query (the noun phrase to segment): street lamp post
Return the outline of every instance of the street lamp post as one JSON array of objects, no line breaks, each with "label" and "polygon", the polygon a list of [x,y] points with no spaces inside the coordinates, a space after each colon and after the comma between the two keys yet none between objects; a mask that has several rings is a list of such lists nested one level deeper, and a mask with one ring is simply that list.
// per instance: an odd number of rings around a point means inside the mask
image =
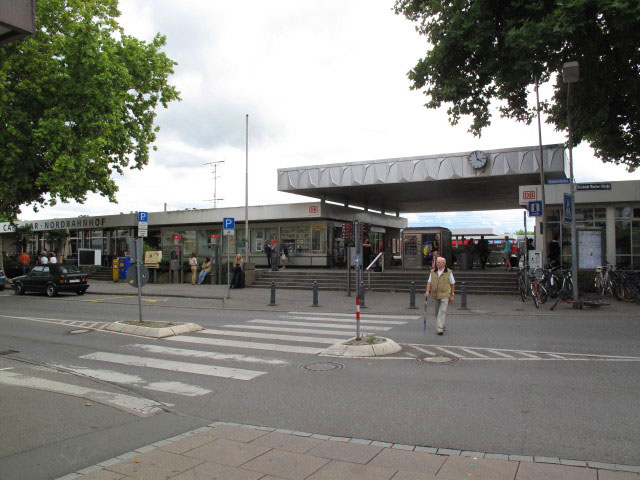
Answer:
[{"label": "street lamp post", "polygon": [[567,84],[567,108],[569,144],[570,185],[571,203],[571,245],[573,288],[573,299],[578,301],[578,269],[577,246],[576,210],[575,205],[575,181],[573,167],[572,149],[573,139],[571,109],[571,84],[576,83],[579,79],[579,65],[577,61],[564,63],[562,72],[563,76],[563,82]]}]

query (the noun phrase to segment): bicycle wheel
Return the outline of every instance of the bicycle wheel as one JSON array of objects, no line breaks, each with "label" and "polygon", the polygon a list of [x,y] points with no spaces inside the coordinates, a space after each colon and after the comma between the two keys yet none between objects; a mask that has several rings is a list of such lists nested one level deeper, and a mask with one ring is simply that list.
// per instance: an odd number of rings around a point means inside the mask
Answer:
[{"label": "bicycle wheel", "polygon": [[604,297],[605,291],[605,284],[603,280],[599,274],[595,278],[595,287],[597,295],[601,298]]},{"label": "bicycle wheel", "polygon": [[530,283],[531,294],[533,301],[534,304],[536,308],[539,308],[540,302],[537,293],[538,285],[534,283]]},{"label": "bicycle wheel", "polygon": [[623,280],[619,279],[617,279],[617,280],[613,282],[612,289],[613,293],[617,300],[622,301],[624,300],[624,284]]},{"label": "bicycle wheel", "polygon": [[522,277],[518,277],[518,287],[522,302],[526,302],[526,296],[527,292],[526,291],[526,287],[523,281]]},{"label": "bicycle wheel", "polygon": [[545,288],[549,297],[553,298],[557,298],[560,287],[560,281],[556,275],[551,275],[547,280],[544,285]]},{"label": "bicycle wheel", "polygon": [[537,287],[536,295],[540,304],[544,304],[547,300],[548,297],[547,292],[544,286],[538,284]]},{"label": "bicycle wheel", "polygon": [[635,289],[632,283],[631,279],[628,278],[623,281],[623,300],[627,302],[631,302],[635,300]]}]

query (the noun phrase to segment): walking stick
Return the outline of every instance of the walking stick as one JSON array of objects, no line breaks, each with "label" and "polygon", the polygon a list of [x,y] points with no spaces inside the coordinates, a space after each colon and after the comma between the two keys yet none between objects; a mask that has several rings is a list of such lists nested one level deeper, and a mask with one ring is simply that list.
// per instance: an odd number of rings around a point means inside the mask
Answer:
[{"label": "walking stick", "polygon": [[427,315],[427,305],[428,297],[425,297],[424,308],[423,327],[423,333],[427,334],[426,333],[426,329]]}]

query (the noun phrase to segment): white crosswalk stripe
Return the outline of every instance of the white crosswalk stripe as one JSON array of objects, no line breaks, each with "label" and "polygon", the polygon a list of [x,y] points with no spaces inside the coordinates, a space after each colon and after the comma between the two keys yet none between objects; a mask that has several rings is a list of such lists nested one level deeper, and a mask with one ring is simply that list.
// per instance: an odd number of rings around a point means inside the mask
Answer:
[{"label": "white crosswalk stripe", "polygon": [[255,325],[248,325],[228,324],[221,327],[227,328],[268,331],[280,332],[301,333],[336,335],[341,335],[347,338],[353,336],[352,332],[345,330],[334,330],[316,329],[300,328],[278,327],[274,327]]},{"label": "white crosswalk stripe", "polygon": [[212,335],[227,336],[250,337],[255,338],[277,340],[286,340],[298,342],[332,344],[343,341],[345,339],[337,338],[318,337],[300,336],[285,335],[255,332],[248,332],[224,330],[209,329],[205,329],[199,332],[201,334]]},{"label": "white crosswalk stripe", "polygon": [[79,358],[132,366],[145,367],[187,373],[236,379],[241,380],[250,380],[258,376],[266,374],[267,372],[215,366],[211,365],[172,361],[159,358],[142,357],[138,356],[118,354],[106,352],[97,352],[80,356]]},{"label": "white crosswalk stripe", "polygon": [[[282,315],[281,318],[289,319],[294,320],[309,320],[331,322],[341,322],[355,324],[356,320],[355,315],[351,315],[350,317],[340,318],[335,317],[329,318],[324,317],[320,316],[311,316],[307,317]],[[405,321],[381,320],[377,320],[365,318],[361,317],[361,323],[371,324],[396,325],[402,325],[408,323]]]},{"label": "white crosswalk stripe", "polygon": [[281,344],[276,344],[256,342],[252,342],[228,340],[216,338],[208,338],[195,335],[183,336],[169,337],[165,339],[166,341],[190,343],[205,345],[212,345],[239,348],[266,350],[291,353],[299,353],[316,355],[322,351],[322,348],[318,348]]},{"label": "white crosswalk stripe", "polygon": [[[257,323],[273,325],[281,325],[304,326],[321,327],[336,328],[349,329],[355,331],[355,322],[351,325],[331,323],[298,322],[277,320],[255,319],[248,322],[251,323]],[[368,330],[373,331],[387,331],[394,327],[369,326],[366,322],[361,321],[361,325]]]},{"label": "white crosswalk stripe", "polygon": [[258,363],[262,363],[270,365],[286,365],[290,362],[280,359],[268,358],[264,358],[239,354],[232,354],[208,351],[204,351],[169,347],[159,345],[143,344],[134,344],[127,346],[129,347],[146,351],[151,353],[175,355],[176,356],[198,358],[204,358],[216,360],[227,360],[239,362]]},{"label": "white crosswalk stripe", "polygon": [[[387,319],[414,320],[420,319],[422,317],[418,315],[395,315],[377,314],[373,314],[361,313],[361,318],[368,319],[368,318]],[[322,313],[322,316],[327,317],[346,317],[350,316],[353,317],[355,313]],[[289,314],[296,315],[317,315],[315,314],[311,314],[307,312],[288,312]]]}]

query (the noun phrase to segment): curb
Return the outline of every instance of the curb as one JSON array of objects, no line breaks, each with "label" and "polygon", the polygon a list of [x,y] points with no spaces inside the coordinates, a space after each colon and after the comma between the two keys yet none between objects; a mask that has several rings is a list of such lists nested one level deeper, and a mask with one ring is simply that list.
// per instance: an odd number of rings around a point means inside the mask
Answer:
[{"label": "curb", "polygon": [[164,338],[203,330],[204,328],[194,323],[178,324],[168,327],[152,327],[128,324],[119,322],[114,322],[105,326],[102,330],[145,337],[158,338]]},{"label": "curb", "polygon": [[328,356],[351,357],[373,357],[389,355],[402,351],[402,347],[393,340],[383,337],[376,337],[379,338],[383,338],[385,341],[381,343],[370,345],[346,345],[350,341],[355,340],[356,336],[348,340],[333,345],[324,350],[321,354]]}]

